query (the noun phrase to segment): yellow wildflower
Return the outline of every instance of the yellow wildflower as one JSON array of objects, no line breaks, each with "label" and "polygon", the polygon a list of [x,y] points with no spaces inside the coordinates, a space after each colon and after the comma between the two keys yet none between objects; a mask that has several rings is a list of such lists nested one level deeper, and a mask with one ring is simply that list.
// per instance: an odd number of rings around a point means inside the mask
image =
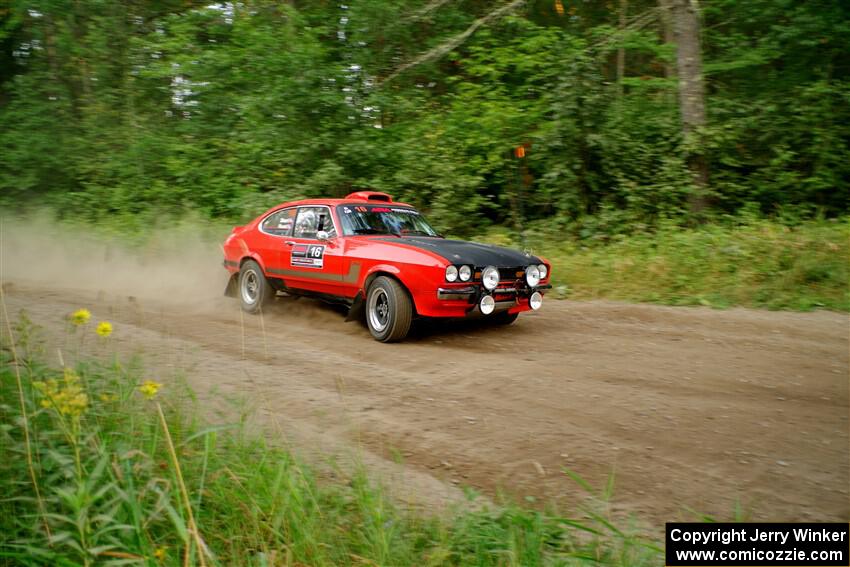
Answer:
[{"label": "yellow wildflower", "polygon": [[154,557],[155,557],[157,561],[161,562],[165,559],[166,555],[166,548],[164,547],[158,547],[154,552]]},{"label": "yellow wildflower", "polygon": [[113,402],[117,400],[118,398],[117,394],[111,393],[101,393],[99,397],[101,401],[106,402]]},{"label": "yellow wildflower", "polygon": [[83,325],[87,323],[90,319],[91,315],[90,311],[84,308],[81,308],[74,312],[70,315],[70,319],[73,324],[77,326]]},{"label": "yellow wildflower", "polygon": [[107,321],[101,321],[97,326],[95,332],[100,336],[105,338],[110,336],[113,329],[112,324]]},{"label": "yellow wildflower", "polygon": [[88,403],[88,398],[83,389],[78,376],[72,370],[65,368],[62,383],[55,379],[50,379],[46,381],[33,382],[34,387],[44,396],[40,403],[41,407],[54,409],[61,415],[67,415],[73,417],[78,417],[86,411]]},{"label": "yellow wildflower", "polygon": [[162,386],[162,384],[150,380],[146,380],[138,389],[145,397],[147,399],[153,399],[156,395],[159,390]]}]

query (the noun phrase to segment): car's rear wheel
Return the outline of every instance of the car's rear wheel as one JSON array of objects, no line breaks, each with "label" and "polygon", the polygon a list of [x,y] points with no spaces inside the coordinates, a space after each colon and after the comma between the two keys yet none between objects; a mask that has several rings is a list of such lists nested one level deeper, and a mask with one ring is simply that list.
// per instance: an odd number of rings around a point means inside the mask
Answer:
[{"label": "car's rear wheel", "polygon": [[367,294],[366,307],[366,314],[367,324],[371,333],[376,340],[383,342],[392,342],[404,339],[407,335],[410,328],[413,316],[413,308],[411,300],[407,292],[401,284],[394,279],[384,276],[378,276],[370,286]]},{"label": "car's rear wheel", "polygon": [[265,277],[261,268],[254,260],[248,260],[242,264],[239,274],[238,288],[241,305],[243,310],[249,313],[258,313],[274,296],[275,292]]},{"label": "car's rear wheel", "polygon": [[506,311],[498,313],[493,316],[493,322],[498,325],[509,325],[516,321],[519,315],[518,313],[509,313]]}]

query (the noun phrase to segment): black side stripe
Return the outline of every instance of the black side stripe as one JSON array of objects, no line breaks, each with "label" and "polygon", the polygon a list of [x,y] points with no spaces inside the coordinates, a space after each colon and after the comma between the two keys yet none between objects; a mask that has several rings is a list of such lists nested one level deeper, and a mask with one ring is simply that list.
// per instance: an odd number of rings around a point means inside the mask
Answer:
[{"label": "black side stripe", "polygon": [[279,269],[268,269],[267,273],[271,275],[298,277],[308,279],[333,282],[354,283],[358,281],[362,265],[358,262],[352,262],[349,267],[348,273],[342,277],[330,274],[297,270]]}]

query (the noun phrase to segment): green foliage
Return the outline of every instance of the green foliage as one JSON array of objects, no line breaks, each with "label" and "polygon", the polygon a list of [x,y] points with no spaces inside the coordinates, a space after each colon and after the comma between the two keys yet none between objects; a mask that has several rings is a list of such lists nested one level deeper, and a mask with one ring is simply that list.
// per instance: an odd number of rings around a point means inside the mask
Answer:
[{"label": "green foliage", "polygon": [[[629,2],[628,28],[620,31],[618,8],[604,3],[565,3],[563,15],[550,2],[538,1],[482,27],[444,56],[415,65],[386,83],[379,82],[426,50],[438,47],[493,8],[480,3],[428,3],[417,0],[366,0],[347,7],[321,2],[126,2],[13,0],[0,13],[0,197],[3,206],[50,205],[66,216],[90,219],[183,214],[187,210],[230,220],[249,218],[270,204],[296,196],[341,195],[354,188],[376,187],[423,207],[443,230],[470,235],[491,224],[513,226],[539,219],[574,220],[618,210],[618,232],[637,231],[671,217],[686,219],[691,185],[679,123],[674,47],[663,42],[663,19],[655,2]],[[850,187],[850,20],[846,3],[827,0],[813,2],[717,0],[703,6],[703,46],[709,123],[693,142],[708,159],[712,212],[733,213],[754,202],[766,214],[793,208],[802,218],[846,214]],[[625,74],[617,85],[616,50],[625,50]],[[511,152],[525,143],[528,156],[520,161]]]},{"label": "green foliage", "polygon": [[[575,520],[550,512],[533,511],[511,504],[496,508],[479,507],[431,518],[397,508],[361,469],[345,484],[319,482],[314,473],[287,451],[246,430],[244,423],[209,426],[199,414],[192,394],[181,382],[170,382],[159,388],[143,384],[140,361],[125,363],[107,356],[79,359],[73,371],[74,394],[86,396],[71,415],[62,412],[64,398],[56,393],[65,388],[69,370],[46,367],[38,332],[24,317],[15,330],[16,349],[6,342],[0,352],[0,542],[0,565],[201,565],[200,545],[207,549],[203,556],[206,565],[526,565],[654,565],[661,553],[656,545],[614,527],[606,517],[590,510],[588,520]],[[92,330],[84,323],[70,328],[66,343],[78,346]],[[54,389],[33,386],[56,378]],[[193,519],[198,529],[199,545],[191,526]],[[68,419],[77,424],[69,435]]]},{"label": "green foliage", "polygon": [[[528,231],[527,241],[536,243],[534,250],[548,258],[553,264],[553,282],[556,296],[578,299],[606,298],[677,305],[701,305],[719,308],[738,306],[801,310],[821,308],[850,311],[850,224],[846,218],[840,221],[810,221],[790,226],[752,216],[744,216],[689,229],[665,221],[657,231],[609,236],[612,227],[598,224],[607,217],[603,213],[576,227],[537,226]],[[585,240],[558,241],[553,231],[562,233],[576,229],[587,235]],[[499,240],[499,235],[491,235],[490,240]]]}]

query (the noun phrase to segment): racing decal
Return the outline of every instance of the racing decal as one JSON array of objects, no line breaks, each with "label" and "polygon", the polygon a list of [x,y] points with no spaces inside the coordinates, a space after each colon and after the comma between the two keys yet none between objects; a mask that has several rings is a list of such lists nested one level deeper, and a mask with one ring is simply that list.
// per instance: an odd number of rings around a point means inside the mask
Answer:
[{"label": "racing decal", "polygon": [[291,265],[294,266],[323,269],[323,259],[325,246],[320,245],[297,244],[293,246],[291,253]]},{"label": "racing decal", "polygon": [[[410,208],[398,207],[374,206],[354,206],[353,211],[359,213],[371,213],[375,214],[388,213],[398,213],[418,216],[422,214],[418,210]],[[343,207],[342,211],[346,214],[352,214],[352,209],[348,207]]]}]

